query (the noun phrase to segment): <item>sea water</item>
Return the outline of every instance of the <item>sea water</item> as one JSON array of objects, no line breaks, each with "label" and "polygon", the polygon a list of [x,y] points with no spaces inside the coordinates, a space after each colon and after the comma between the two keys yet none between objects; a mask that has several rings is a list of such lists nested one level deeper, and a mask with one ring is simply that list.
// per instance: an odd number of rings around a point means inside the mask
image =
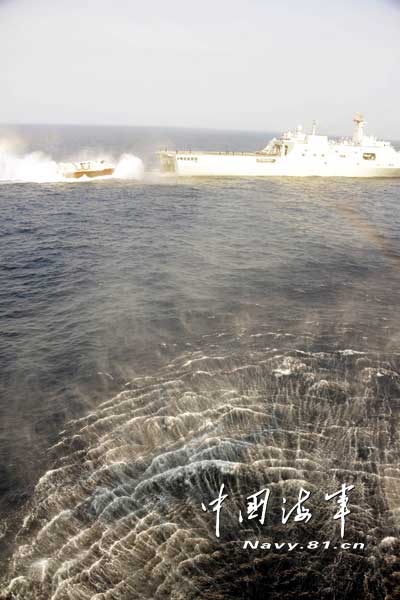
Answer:
[{"label": "sea water", "polygon": [[[399,407],[400,181],[380,179],[182,179],[160,175],[154,152],[161,148],[228,150],[255,150],[264,147],[271,134],[142,128],[23,126],[1,128],[0,173],[0,335],[0,537],[3,585],[19,599],[83,599],[296,598],[312,588],[318,598],[390,598],[396,585],[392,556],[398,556],[400,485]],[[366,552],[250,553],[243,549],[243,539],[289,542],[332,539],[339,533],[321,497],[344,483],[355,485],[347,531],[351,541],[366,543]],[[60,180],[54,167],[60,161],[88,158],[107,158],[124,165],[123,177],[70,183]],[[313,491],[321,518],[284,527],[280,520],[280,500],[285,495],[294,502],[300,486]],[[269,486],[273,495],[270,520],[263,528],[255,520],[240,524],[237,517],[240,503],[252,492]],[[229,495],[217,540],[213,513],[201,509],[216,497],[223,482]]]}]

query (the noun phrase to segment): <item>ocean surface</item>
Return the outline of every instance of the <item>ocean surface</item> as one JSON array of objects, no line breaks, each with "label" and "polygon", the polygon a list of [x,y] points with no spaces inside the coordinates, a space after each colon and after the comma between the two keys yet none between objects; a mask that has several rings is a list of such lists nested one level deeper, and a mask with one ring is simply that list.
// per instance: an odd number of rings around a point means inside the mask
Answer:
[{"label": "ocean surface", "polygon": [[[399,421],[400,403],[400,180],[311,179],[179,179],[159,174],[155,151],[161,148],[256,150],[264,147],[273,134],[152,128],[0,126],[0,556],[5,598],[24,600],[153,600],[294,598],[395,600],[399,589],[400,461]],[[239,525],[236,507],[251,493],[266,486],[295,500],[300,485],[318,494],[335,491],[344,483],[354,485],[352,513],[347,522],[349,540],[367,543],[367,551],[250,552],[241,548],[243,539],[298,541],[334,539],[340,533],[323,505],[320,520],[284,526],[273,517],[261,532],[255,520]],[[108,157],[124,165],[120,179],[68,182],[58,180],[55,162],[87,157]],[[214,513],[200,508],[216,497],[223,482],[234,502],[222,518],[221,539],[216,539]]]}]

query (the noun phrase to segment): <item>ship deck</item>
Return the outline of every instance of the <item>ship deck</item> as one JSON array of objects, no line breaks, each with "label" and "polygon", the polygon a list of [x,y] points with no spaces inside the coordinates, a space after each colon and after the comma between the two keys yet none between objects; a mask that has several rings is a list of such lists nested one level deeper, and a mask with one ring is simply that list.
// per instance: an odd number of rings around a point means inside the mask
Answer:
[{"label": "ship deck", "polygon": [[278,155],[269,154],[261,151],[250,152],[252,151],[206,151],[184,150],[162,150],[157,153],[161,155],[163,154],[172,155],[203,155],[226,156],[276,156]]}]

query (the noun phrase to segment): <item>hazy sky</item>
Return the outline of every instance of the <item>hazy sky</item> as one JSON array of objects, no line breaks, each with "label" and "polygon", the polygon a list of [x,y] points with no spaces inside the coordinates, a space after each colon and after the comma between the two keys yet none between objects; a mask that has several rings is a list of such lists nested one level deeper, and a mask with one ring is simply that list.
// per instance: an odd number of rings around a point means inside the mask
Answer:
[{"label": "hazy sky", "polygon": [[352,130],[351,118],[357,110],[366,114],[370,133],[400,139],[400,0],[21,0],[0,0],[0,123],[81,123],[154,125],[271,130],[280,130],[299,123],[309,125],[314,117],[322,129],[336,134]]}]

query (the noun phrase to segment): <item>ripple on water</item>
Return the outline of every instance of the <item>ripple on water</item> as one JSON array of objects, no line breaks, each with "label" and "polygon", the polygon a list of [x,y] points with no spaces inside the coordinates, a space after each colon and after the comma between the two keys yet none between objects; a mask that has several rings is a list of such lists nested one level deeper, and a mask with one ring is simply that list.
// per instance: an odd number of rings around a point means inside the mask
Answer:
[{"label": "ripple on water", "polygon": [[[400,377],[395,369],[384,369],[376,357],[369,356],[371,366],[365,367],[357,350],[319,353],[254,349],[244,354],[220,352],[218,333],[211,341],[215,353],[185,352],[153,376],[137,377],[126,384],[126,389],[83,418],[69,422],[58,443],[53,447],[54,467],[40,479],[18,539],[3,597],[17,600],[144,599],[297,598],[313,589],[320,599],[338,597],[395,599],[400,544],[398,536],[400,524],[399,407],[392,399],[394,391],[400,392]],[[343,482],[355,486],[350,499],[351,513],[346,522],[346,541],[364,542],[368,548],[362,552],[321,550],[288,554],[275,551],[254,553],[243,549],[243,540],[300,541],[338,539],[338,524],[332,520],[332,509],[323,502],[322,493],[338,490]],[[307,523],[280,523],[280,497],[294,503],[301,486],[313,493],[316,518]],[[246,496],[265,487],[272,489],[267,523],[263,526],[254,521],[237,522]],[[221,539],[216,539],[214,514],[201,511],[201,503],[215,499],[222,482],[229,497],[221,513]]]}]

